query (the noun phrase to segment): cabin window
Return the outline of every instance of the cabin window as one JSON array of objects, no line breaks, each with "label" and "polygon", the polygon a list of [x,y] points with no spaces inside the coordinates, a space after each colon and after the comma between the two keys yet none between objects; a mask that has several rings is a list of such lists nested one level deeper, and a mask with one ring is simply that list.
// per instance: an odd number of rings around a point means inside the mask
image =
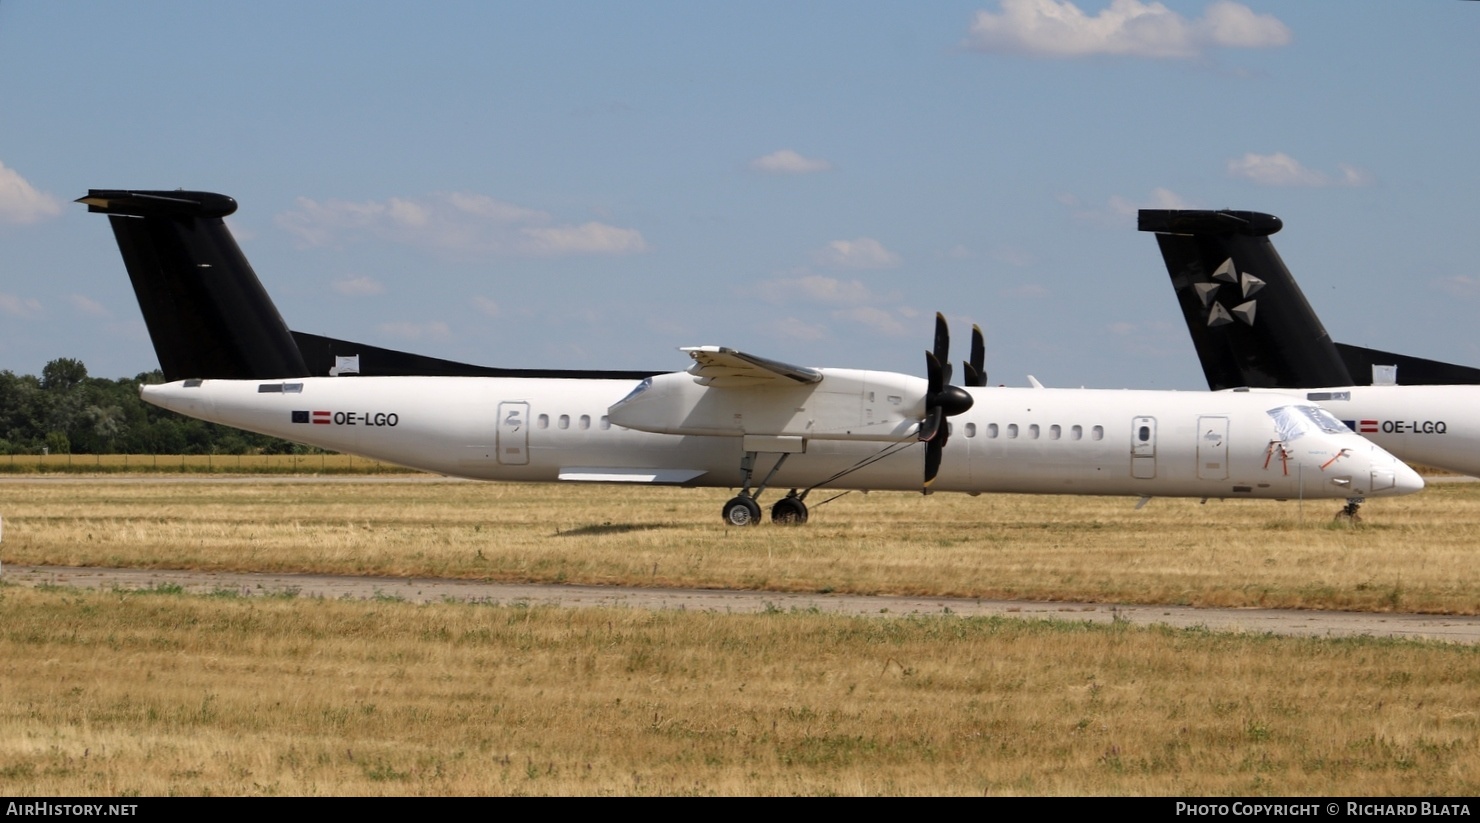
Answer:
[{"label": "cabin window", "polygon": [[1144,443],[1150,440],[1150,427],[1143,425],[1138,428],[1137,435],[1138,442]]},{"label": "cabin window", "polygon": [[1103,425],[1095,425],[1091,430],[1091,439],[1098,441],[1103,439],[1104,433]]},{"label": "cabin window", "polygon": [[1018,425],[1014,423],[1015,424],[1008,424],[1007,429],[1007,438],[1014,439],[1018,437]]},{"label": "cabin window", "polygon": [[602,415],[599,419],[599,426],[601,430],[608,430],[612,427],[608,416]]},{"label": "cabin window", "polygon": [[537,416],[536,423],[538,429],[547,429],[549,426],[549,415],[542,413]]},{"label": "cabin window", "polygon": [[1061,437],[1061,426],[1058,424],[1052,424],[1049,429],[1049,439],[1054,440],[1059,440]]},{"label": "cabin window", "polygon": [[1082,439],[1083,435],[1083,431],[1082,426],[1076,424],[1071,427],[1070,434],[1070,439],[1077,441]]},{"label": "cabin window", "polygon": [[1040,428],[1038,424],[1031,424],[1028,428],[1028,435],[1030,439],[1039,439],[1040,435]]},{"label": "cabin window", "polygon": [[968,438],[976,437],[977,428],[975,423],[968,422],[965,427],[965,433]]},{"label": "cabin window", "polygon": [[999,428],[997,423],[990,423],[987,427],[987,437],[990,439],[996,439],[999,435]]},{"label": "cabin window", "polygon": [[591,419],[590,415],[582,414],[579,419],[579,428],[582,430],[588,430],[591,425]]},{"label": "cabin window", "polygon": [[568,429],[570,425],[570,416],[566,414],[561,414],[558,419],[558,428],[562,430]]}]

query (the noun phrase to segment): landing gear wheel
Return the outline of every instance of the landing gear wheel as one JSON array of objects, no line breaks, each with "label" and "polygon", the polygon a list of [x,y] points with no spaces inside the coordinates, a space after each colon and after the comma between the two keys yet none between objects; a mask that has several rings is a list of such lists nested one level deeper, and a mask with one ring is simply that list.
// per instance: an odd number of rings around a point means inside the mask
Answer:
[{"label": "landing gear wheel", "polygon": [[800,525],[806,523],[808,519],[808,508],[800,498],[788,496],[780,499],[772,506],[771,515],[773,523],[785,525]]},{"label": "landing gear wheel", "polygon": [[1349,498],[1346,506],[1335,515],[1335,521],[1345,523],[1357,523],[1362,521],[1358,512],[1360,505],[1364,502],[1364,498]]},{"label": "landing gear wheel", "polygon": [[761,518],[760,506],[754,499],[746,497],[734,497],[724,505],[722,516],[727,524],[740,527],[758,525]]}]

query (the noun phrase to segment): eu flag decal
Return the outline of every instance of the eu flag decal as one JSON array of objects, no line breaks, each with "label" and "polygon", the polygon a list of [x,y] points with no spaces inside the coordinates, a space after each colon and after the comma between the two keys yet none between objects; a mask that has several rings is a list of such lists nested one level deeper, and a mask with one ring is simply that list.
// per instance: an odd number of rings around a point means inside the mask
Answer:
[{"label": "eu flag decal", "polygon": [[296,424],[301,423],[309,423],[309,411],[291,411],[291,422]]}]

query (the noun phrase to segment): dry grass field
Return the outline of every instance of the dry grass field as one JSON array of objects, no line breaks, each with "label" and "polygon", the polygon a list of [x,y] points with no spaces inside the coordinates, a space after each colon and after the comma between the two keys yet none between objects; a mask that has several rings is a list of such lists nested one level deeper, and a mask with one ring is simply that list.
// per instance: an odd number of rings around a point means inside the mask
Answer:
[{"label": "dry grass field", "polygon": [[[171,589],[132,593],[0,587],[0,786],[18,795],[297,794],[814,794],[1477,795],[1480,778],[1480,647],[1409,641],[1304,639],[992,618],[858,617],[786,612],[753,615],[370,601],[187,596]],[[253,570],[1166,603],[1480,614],[1480,578],[1473,560],[1480,505],[1477,484],[1438,484],[1420,495],[1368,504],[1357,527],[1331,525],[1334,504],[1155,500],[1139,511],[1129,499],[853,494],[816,508],[807,527],[732,529],[719,523],[723,492],[379,480],[304,483],[274,478],[143,482],[67,477],[0,481],[4,563]]]},{"label": "dry grass field", "polygon": [[260,477],[246,483],[217,477],[173,482],[67,478],[0,481],[0,512],[6,530],[0,560],[23,565],[69,565],[306,572],[579,583],[709,587],[1223,606],[1245,606],[1480,614],[1480,576],[1473,561],[1480,532],[1480,483],[1439,483],[1417,496],[1370,502],[1356,528],[1332,523],[1337,503],[1155,500],[1138,511],[1132,499],[993,495],[850,494],[814,509],[813,521],[801,527],[726,528],[718,517],[724,491],[590,486],[488,484],[367,478],[357,482],[293,482],[292,478]]}]

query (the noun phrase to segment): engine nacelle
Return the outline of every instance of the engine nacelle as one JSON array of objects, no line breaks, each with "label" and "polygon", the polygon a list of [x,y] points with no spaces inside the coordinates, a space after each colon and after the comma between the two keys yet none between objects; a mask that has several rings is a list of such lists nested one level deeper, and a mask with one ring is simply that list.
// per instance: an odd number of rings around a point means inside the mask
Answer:
[{"label": "engine nacelle", "polygon": [[769,384],[740,387],[705,386],[688,372],[667,373],[643,380],[635,390],[608,410],[610,422],[626,428],[664,434],[724,436],[779,436],[837,440],[901,441],[913,436],[924,413],[925,379],[897,373],[842,369],[822,369],[823,379],[806,385],[779,380]]}]

